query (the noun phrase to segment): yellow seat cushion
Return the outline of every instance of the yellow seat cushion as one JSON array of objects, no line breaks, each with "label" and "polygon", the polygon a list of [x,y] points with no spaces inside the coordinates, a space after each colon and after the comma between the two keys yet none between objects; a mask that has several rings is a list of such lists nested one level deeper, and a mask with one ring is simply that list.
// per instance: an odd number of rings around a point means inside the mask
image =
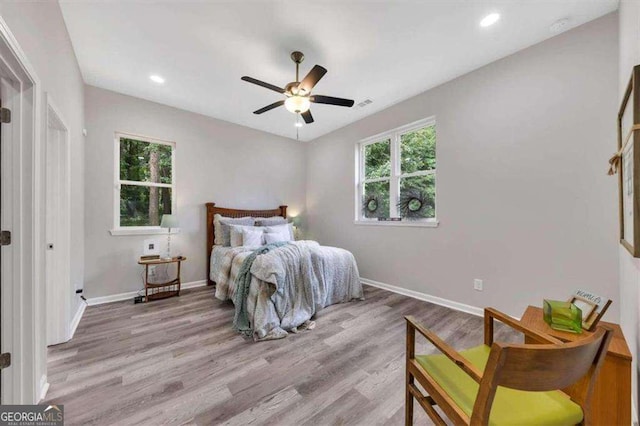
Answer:
[{"label": "yellow seat cushion", "polygon": [[[535,425],[575,425],[581,422],[583,418],[582,408],[560,391],[534,392],[521,391],[503,387],[498,387],[491,411],[489,425],[516,425],[520,426]],[[415,356],[417,361],[445,391],[462,410],[470,417],[472,412],[479,386],[475,381],[443,354]],[[459,352],[460,354],[483,372],[491,350],[487,345],[483,345]]]}]

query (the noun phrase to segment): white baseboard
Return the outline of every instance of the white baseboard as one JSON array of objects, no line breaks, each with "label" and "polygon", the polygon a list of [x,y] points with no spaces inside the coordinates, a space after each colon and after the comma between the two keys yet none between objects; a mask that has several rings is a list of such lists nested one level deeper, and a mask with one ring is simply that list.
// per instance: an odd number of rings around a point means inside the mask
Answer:
[{"label": "white baseboard", "polygon": [[68,340],[72,339],[78,326],[87,305],[84,300],[80,299],[80,302],[77,310],[76,313],[73,318],[70,325],[70,331]]},{"label": "white baseboard", "polygon": [[[142,294],[144,292],[136,291],[129,292],[123,293],[97,297],[87,299],[87,304],[91,306],[114,302],[120,301],[127,300],[132,298],[140,293]],[[181,284],[181,290],[193,288],[202,287],[207,285],[207,280],[200,280]]]},{"label": "white baseboard", "polygon": [[360,281],[364,284],[379,288],[403,295],[449,308],[459,311],[482,317],[484,316],[484,309],[482,308],[469,305],[438,297],[424,293],[372,280],[361,277]]},{"label": "white baseboard", "polygon": [[39,390],[40,388],[39,397],[37,403],[39,403],[45,399],[47,393],[49,388],[49,384],[47,380],[47,376],[43,375],[41,378],[40,383]]}]

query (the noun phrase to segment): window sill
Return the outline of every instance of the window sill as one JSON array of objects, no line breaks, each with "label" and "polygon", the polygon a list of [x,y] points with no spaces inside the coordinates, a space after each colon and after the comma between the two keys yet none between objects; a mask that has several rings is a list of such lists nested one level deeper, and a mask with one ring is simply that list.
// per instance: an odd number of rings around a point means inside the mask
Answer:
[{"label": "window sill", "polygon": [[[168,235],[168,232],[166,228],[154,227],[132,227],[130,228],[120,228],[112,229],[109,231],[112,236],[125,236],[148,235]],[[176,234],[180,233],[180,228],[172,228],[170,234]]]},{"label": "window sill", "polygon": [[375,226],[384,226],[407,227],[416,227],[435,228],[439,226],[439,221],[435,220],[421,221],[377,221],[354,220],[354,225]]}]

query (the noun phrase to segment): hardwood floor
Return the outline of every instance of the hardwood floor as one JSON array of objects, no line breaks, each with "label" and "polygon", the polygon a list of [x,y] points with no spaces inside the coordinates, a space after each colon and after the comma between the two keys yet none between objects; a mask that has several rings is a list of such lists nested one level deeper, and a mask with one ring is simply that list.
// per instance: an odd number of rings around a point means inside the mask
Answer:
[{"label": "hardwood floor", "polygon": [[[180,297],[136,305],[129,301],[88,307],[71,342],[49,348],[47,403],[64,404],[66,424],[149,424],[315,425],[336,424],[403,424],[405,315],[412,314],[456,348],[481,344],[483,330],[481,318],[371,287],[365,286],[365,301],[332,306],[316,315],[316,329],[280,340],[256,343],[231,331],[233,305],[215,300],[211,288],[185,290]],[[514,340],[517,336],[503,328],[497,328],[497,336],[503,340]],[[430,424],[426,416],[416,407],[416,424]],[[422,353],[433,352],[432,348],[419,340],[417,347]]]}]

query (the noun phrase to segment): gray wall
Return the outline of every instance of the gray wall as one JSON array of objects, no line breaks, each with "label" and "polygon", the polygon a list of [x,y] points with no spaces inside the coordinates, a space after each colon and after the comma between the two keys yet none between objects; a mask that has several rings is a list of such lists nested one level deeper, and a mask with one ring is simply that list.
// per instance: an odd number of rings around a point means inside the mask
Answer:
[{"label": "gray wall", "polygon": [[[183,283],[206,279],[206,264],[205,249],[206,235],[204,202],[213,201],[222,207],[263,209],[276,207],[281,204],[289,205],[291,213],[300,213],[305,204],[306,144],[174,108],[92,87],[85,86],[86,126],[88,130],[86,160],[86,201],[86,291],[89,298],[139,290],[141,286],[141,269],[136,262],[147,236],[113,236],[108,232],[113,226],[114,154],[114,132],[127,132],[176,142],[176,180],[177,212],[181,227],[181,233],[172,237],[172,253],[186,255],[189,259],[183,266]],[[153,236],[165,242],[167,236]]]},{"label": "gray wall", "polygon": [[[618,248],[620,257],[620,319],[623,330],[633,355],[634,371],[637,366],[637,355],[640,351],[640,341],[638,333],[640,326],[640,260],[632,257],[620,244]],[[621,101],[629,79],[633,66],[640,64],[640,3],[635,1],[621,1],[619,12],[620,65],[619,70],[619,101]],[[638,394],[637,390],[639,373],[633,375],[634,401],[637,414],[638,402]],[[612,140],[609,144],[611,151],[615,151],[616,143]]]},{"label": "gray wall", "polygon": [[[484,67],[311,142],[308,153],[307,204],[309,233],[322,243],[347,248],[356,256],[362,277],[475,306],[494,306],[519,317],[528,304],[540,305],[543,298],[565,299],[577,288],[588,289],[615,300],[606,317],[617,321],[619,306],[618,281],[616,180],[606,176],[607,161],[613,151],[617,102],[618,58],[617,14],[611,14]],[[354,225],[355,144],[362,138],[433,115],[437,118],[437,194],[438,228],[362,226]],[[485,279],[483,292],[473,291],[473,278]]]}]

